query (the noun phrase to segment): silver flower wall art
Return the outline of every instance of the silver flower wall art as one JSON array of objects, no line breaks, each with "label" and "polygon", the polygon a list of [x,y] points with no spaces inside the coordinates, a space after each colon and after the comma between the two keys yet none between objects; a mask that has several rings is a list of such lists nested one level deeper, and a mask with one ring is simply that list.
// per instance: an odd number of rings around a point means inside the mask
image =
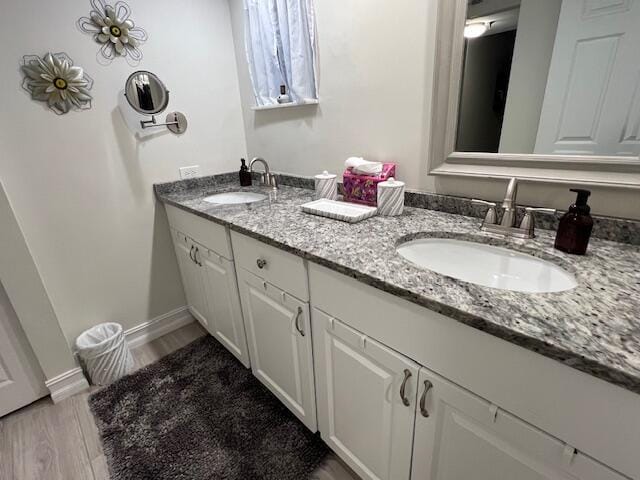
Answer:
[{"label": "silver flower wall art", "polygon": [[22,87],[31,94],[32,99],[39,101],[46,102],[49,108],[59,115],[67,113],[73,108],[83,110],[91,108],[92,97],[90,91],[93,85],[93,80],[84,72],[83,68],[73,65],[73,60],[65,53],[47,53],[43,58],[36,55],[28,55],[23,57],[22,71],[25,75]]},{"label": "silver flower wall art", "polygon": [[97,55],[99,63],[106,65],[121,56],[132,66],[136,66],[142,59],[142,53],[139,47],[147,40],[148,36],[145,30],[137,26],[131,18],[131,9],[127,3],[119,1],[113,5],[107,4],[100,0],[90,0],[92,9],[88,17],[82,17],[78,20],[77,24],[81,31],[92,35],[97,43],[102,44]]}]

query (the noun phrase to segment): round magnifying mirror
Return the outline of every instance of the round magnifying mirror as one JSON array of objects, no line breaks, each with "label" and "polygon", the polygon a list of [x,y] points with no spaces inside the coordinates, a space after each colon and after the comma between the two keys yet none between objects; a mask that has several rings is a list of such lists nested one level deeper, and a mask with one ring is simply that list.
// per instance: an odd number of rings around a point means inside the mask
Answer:
[{"label": "round magnifying mirror", "polygon": [[155,74],[147,71],[137,71],[130,75],[126,82],[125,89],[125,95],[132,108],[141,114],[152,115],[159,113],[165,110],[169,101],[169,93],[165,86]]}]

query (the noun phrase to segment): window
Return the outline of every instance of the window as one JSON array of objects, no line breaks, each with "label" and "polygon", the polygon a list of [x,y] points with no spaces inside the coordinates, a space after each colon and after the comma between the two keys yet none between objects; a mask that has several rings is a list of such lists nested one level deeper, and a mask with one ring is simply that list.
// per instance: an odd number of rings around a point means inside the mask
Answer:
[{"label": "window", "polygon": [[250,74],[257,106],[264,106],[290,103],[294,104],[317,103],[318,95],[317,44],[315,13],[312,0],[244,0],[245,20],[245,45]]}]

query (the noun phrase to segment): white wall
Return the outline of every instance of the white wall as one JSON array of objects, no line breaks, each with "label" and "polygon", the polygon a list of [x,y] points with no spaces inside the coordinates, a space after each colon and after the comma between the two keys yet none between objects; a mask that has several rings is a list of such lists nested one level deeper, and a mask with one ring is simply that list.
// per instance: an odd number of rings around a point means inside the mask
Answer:
[{"label": "white wall", "polygon": [[522,0],[519,17],[506,106],[499,151],[505,153],[533,153],[535,145],[538,128],[556,34],[561,4],[561,0]]},{"label": "white wall", "polygon": [[408,0],[400,3],[383,0],[315,0],[318,25],[320,73],[320,105],[255,112],[250,110],[253,98],[244,52],[242,0],[229,0],[231,7],[249,156],[263,156],[275,170],[304,175],[312,175],[326,170],[342,173],[344,160],[352,155],[363,156],[373,160],[394,161],[399,164],[398,173],[413,187],[419,186],[422,175],[426,176],[425,145],[429,111],[425,107],[430,96],[429,79],[432,71],[433,39],[435,20],[434,1]]},{"label": "white wall", "polygon": [[30,344],[47,379],[51,379],[76,367],[71,350],[63,333],[47,292],[16,218],[1,181],[0,182],[0,280],[10,300],[13,309],[19,318],[21,326]]},{"label": "white wall", "polygon": [[[406,0],[402,2],[379,0],[316,0],[320,59],[320,106],[254,112],[249,108],[253,100],[244,53],[242,0],[229,0],[240,82],[248,156],[265,156],[274,170],[304,175],[312,175],[325,170],[342,173],[344,159],[351,155],[360,155],[376,160],[390,160],[399,163],[398,175],[411,188],[440,193],[500,201],[504,197],[507,181],[502,179],[447,177],[428,176],[428,138],[430,130],[430,105],[432,96],[437,0]],[[593,213],[640,219],[640,211],[637,207],[637,191],[602,188],[593,188],[591,203]],[[575,198],[566,184],[523,184],[519,189],[520,204],[566,209]]]},{"label": "white wall", "polygon": [[[203,175],[237,169],[240,157],[246,153],[227,0],[130,1],[134,20],[149,32],[149,40],[142,48],[145,57],[138,68],[156,72],[172,93],[169,107],[187,114],[190,130],[180,138],[169,133],[138,143],[125,127],[117,108],[117,95],[133,68],[120,58],[105,68],[96,62],[97,43],[74,26],[77,19],[89,13],[89,0],[46,2],[39,0],[5,0],[0,25],[0,103],[4,112],[0,119],[0,175],[68,341],[82,330],[101,321],[119,321],[127,329],[185,304],[164,212],[153,202],[152,183],[177,179],[179,166],[199,164]],[[95,79],[93,109],[59,117],[31,99],[21,88],[19,64],[24,54],[44,54],[48,51],[65,51]]]}]

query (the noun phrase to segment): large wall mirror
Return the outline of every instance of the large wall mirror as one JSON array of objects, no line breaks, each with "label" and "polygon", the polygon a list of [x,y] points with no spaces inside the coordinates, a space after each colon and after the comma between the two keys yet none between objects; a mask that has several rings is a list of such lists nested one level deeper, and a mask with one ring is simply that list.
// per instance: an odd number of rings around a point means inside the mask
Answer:
[{"label": "large wall mirror", "polygon": [[434,122],[431,174],[507,176],[513,174],[534,180],[640,188],[640,0],[440,0],[437,64],[434,119],[445,117],[447,121]]}]

